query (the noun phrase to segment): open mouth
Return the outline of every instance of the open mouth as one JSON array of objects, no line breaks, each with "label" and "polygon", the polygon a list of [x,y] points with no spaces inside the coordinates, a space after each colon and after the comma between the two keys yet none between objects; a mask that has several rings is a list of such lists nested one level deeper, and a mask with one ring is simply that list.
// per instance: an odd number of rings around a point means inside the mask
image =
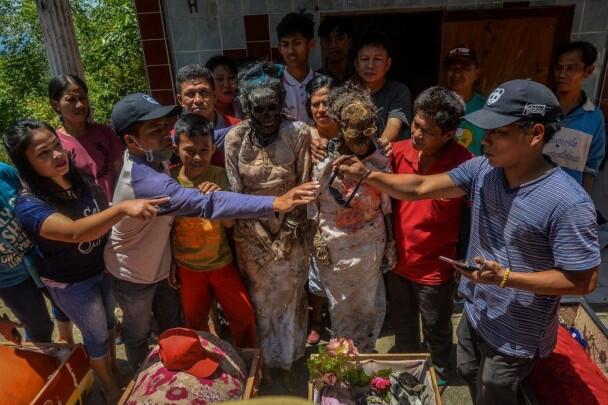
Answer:
[{"label": "open mouth", "polygon": [[67,165],[67,160],[64,159],[56,164],[55,167],[58,169],[62,169],[66,167]]}]

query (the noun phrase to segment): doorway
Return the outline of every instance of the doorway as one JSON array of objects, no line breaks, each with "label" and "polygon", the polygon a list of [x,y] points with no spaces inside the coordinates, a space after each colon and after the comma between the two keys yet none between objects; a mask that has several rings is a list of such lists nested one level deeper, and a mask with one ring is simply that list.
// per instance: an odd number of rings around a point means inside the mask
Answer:
[{"label": "doorway", "polygon": [[414,97],[424,89],[437,83],[441,45],[442,11],[424,12],[407,12],[399,11],[389,13],[383,12],[373,13],[339,14],[349,19],[353,30],[353,49],[358,48],[358,42],[365,33],[372,31],[378,31],[384,33],[390,41],[392,57],[392,65],[387,77],[406,84]]},{"label": "doorway", "polygon": [[517,78],[530,78],[549,85],[553,51],[558,43],[568,40],[575,6],[552,6],[548,7],[522,7],[448,11],[444,10],[428,11],[389,10],[349,13],[330,13],[350,19],[353,30],[353,47],[357,48],[357,43],[367,31],[382,31],[392,43],[392,66],[387,77],[406,84],[411,91],[413,100],[423,89],[444,82],[444,71],[441,57],[454,47],[466,45],[476,50],[482,70],[482,77],[479,83],[479,91],[485,95],[498,84],[504,81]]}]

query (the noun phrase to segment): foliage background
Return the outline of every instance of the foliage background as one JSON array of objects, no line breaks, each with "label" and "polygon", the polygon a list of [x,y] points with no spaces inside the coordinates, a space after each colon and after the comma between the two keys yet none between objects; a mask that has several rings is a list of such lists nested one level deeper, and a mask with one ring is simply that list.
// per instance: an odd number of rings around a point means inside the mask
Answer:
[{"label": "foliage background", "polygon": [[[113,104],[126,94],[139,91],[148,91],[142,51],[133,0],[71,0],[72,14],[88,87],[94,120],[107,124]],[[57,127],[61,122],[50,107],[47,94],[47,87],[51,74],[40,29],[35,0],[0,0],[0,132],[21,118],[35,118],[49,121]],[[6,153],[1,147],[0,160],[7,161]]]}]

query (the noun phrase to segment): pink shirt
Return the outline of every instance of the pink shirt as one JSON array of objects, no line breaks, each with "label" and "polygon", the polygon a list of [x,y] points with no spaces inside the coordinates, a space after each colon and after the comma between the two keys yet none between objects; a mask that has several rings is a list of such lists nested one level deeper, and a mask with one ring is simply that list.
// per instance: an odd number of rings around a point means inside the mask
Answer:
[{"label": "pink shirt", "polygon": [[112,201],[115,181],[117,174],[114,169],[114,162],[122,159],[124,147],[113,130],[109,127],[101,124],[90,123],[86,134],[77,138],[68,135],[60,129],[56,131],[64,147],[75,164],[77,168],[93,176],[97,185],[101,188],[108,199],[108,201]]}]

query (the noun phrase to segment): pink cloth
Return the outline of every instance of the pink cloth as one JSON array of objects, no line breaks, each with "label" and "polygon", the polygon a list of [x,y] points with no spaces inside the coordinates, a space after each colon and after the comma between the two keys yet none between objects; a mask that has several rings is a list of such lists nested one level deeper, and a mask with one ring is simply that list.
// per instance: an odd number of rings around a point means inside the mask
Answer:
[{"label": "pink cloth", "polygon": [[59,129],[57,133],[63,145],[75,163],[76,167],[92,176],[95,180],[96,184],[101,188],[108,199],[108,201],[112,201],[116,175],[119,174],[114,171],[114,162],[122,159],[122,155],[124,151],[124,147],[113,130],[109,127],[101,124],[90,123],[86,134],[77,138],[71,136]]}]

